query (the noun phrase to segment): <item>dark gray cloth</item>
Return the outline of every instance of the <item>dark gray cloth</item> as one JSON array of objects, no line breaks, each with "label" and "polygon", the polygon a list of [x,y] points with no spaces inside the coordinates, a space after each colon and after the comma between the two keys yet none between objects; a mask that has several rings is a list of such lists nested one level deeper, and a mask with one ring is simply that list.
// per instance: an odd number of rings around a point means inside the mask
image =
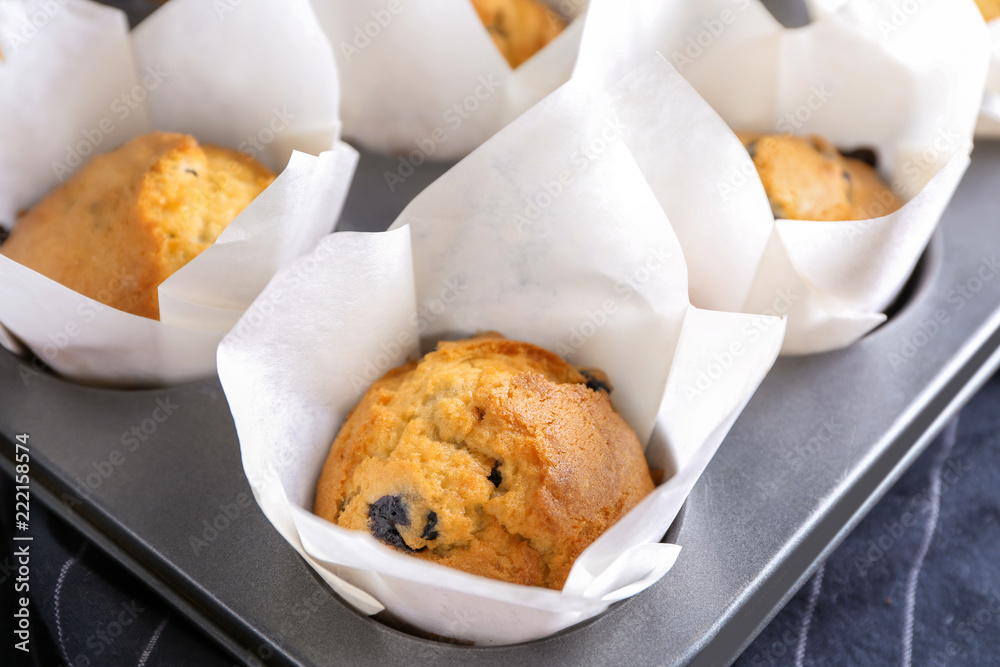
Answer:
[{"label": "dark gray cloth", "polygon": [[[5,637],[0,653],[0,665],[99,667],[145,667],[234,665],[235,661],[214,645],[186,620],[175,613],[159,597],[36,501],[31,504],[30,581],[30,653],[26,654],[13,648],[16,564],[12,551],[25,542],[13,542],[13,509],[8,501],[0,504],[5,510],[0,516],[0,602],[0,636]],[[0,499],[14,498],[13,482],[5,475],[0,475]]]}]

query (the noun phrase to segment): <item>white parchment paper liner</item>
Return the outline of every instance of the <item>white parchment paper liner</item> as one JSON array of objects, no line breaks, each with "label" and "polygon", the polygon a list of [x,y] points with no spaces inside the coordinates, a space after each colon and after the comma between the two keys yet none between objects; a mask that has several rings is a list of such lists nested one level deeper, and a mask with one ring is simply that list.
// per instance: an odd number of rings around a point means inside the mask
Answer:
[{"label": "white parchment paper liner", "polygon": [[343,92],[342,113],[346,137],[369,149],[387,153],[399,153],[417,167],[426,159],[456,159],[465,155],[569,78],[576,58],[588,0],[566,0],[547,3],[571,20],[566,29],[554,40],[514,70],[496,47],[469,0],[422,0],[418,3],[401,0],[313,0],[313,6],[335,52]]},{"label": "white parchment paper liner", "polygon": [[984,93],[983,102],[978,124],[976,130],[977,136],[993,139],[1000,139],[1000,17],[987,23],[992,43],[992,50],[986,87]]},{"label": "white parchment paper liner", "polygon": [[[993,139],[1000,138],[1000,19],[995,19],[987,23],[990,35],[992,50],[982,105],[976,129],[976,136]],[[806,0],[811,16],[820,16],[834,13],[845,4],[846,0]],[[979,11],[972,0],[960,0],[973,5]]]},{"label": "white parchment paper liner", "polygon": [[[914,14],[884,33],[879,22],[900,2],[852,2],[802,28],[787,31],[755,0],[715,0],[700,2],[638,0],[623,7],[606,0],[592,0],[576,74],[605,86],[658,50],[714,109],[714,113],[665,65],[648,67],[623,86],[618,112],[628,119],[625,139],[661,201],[679,237],[690,269],[692,302],[700,307],[784,314],[790,319],[782,353],[811,353],[847,346],[886,319],[882,313],[909,277],[966,167],[986,68],[987,34],[974,4],[926,0]],[[907,205],[891,215],[855,222],[774,221],[752,162],[727,126],[738,130],[822,135],[842,148],[869,147],[877,150],[881,174]],[[692,193],[688,198],[674,197],[680,183]]]},{"label": "white parchment paper liner", "polygon": [[217,13],[216,5],[195,0],[172,0],[129,34],[123,13],[85,0],[0,3],[0,45],[5,57],[0,73],[0,221],[11,223],[17,212],[39,200],[92,154],[103,153],[151,129],[192,133],[199,141],[242,149],[280,173],[276,181],[230,224],[215,244],[159,286],[160,322],[110,309],[0,255],[0,323],[58,372],[85,381],[121,384],[176,383],[212,374],[218,342],[277,269],[309,248],[335,225],[356,163],[356,151],[339,141],[338,90],[333,57],[306,0],[278,3],[265,0],[245,0],[231,12]]},{"label": "white parchment paper liner", "polygon": [[[278,274],[219,347],[219,372],[239,434],[245,471],[261,508],[278,530],[345,600],[368,614],[386,609],[423,630],[486,644],[512,643],[547,635],[600,612],[609,604],[649,587],[671,567],[680,547],[659,542],[695,482],[779,352],[785,324],[779,318],[698,310],[688,304],[685,262],[668,220],[619,135],[607,94],[570,81],[478,149],[419,195],[385,234],[338,233],[325,238],[314,251]],[[416,559],[384,546],[365,533],[344,530],[311,514],[316,481],[340,423],[370,384],[386,370],[418,355],[417,338],[426,344],[490,329],[555,350],[574,364],[603,368],[614,382],[613,403],[646,444],[650,465],[666,470],[667,480],[579,557],[562,592],[485,579]]]}]

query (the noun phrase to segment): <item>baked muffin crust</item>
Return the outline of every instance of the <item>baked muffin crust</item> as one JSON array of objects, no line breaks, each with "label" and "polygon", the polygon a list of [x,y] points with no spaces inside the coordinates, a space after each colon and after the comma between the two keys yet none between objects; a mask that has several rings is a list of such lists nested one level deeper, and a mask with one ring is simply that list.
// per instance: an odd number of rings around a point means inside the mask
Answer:
[{"label": "baked muffin crust", "polygon": [[749,151],[766,192],[775,218],[828,221],[869,219],[889,214],[902,206],[902,202],[881,180],[873,167],[862,160],[843,156],[829,141],[817,136],[802,137],[790,134],[768,135],[749,133],[736,133]]},{"label": "baked muffin crust", "polygon": [[985,20],[988,22],[1000,17],[1000,0],[976,0],[977,5],[983,15]]},{"label": "baked muffin crust", "polygon": [[555,38],[565,28],[565,23],[559,15],[538,0],[471,0],[481,20],[486,27],[498,49],[505,57],[512,68],[516,68]]},{"label": "baked muffin crust", "polygon": [[389,372],[373,384],[346,420],[334,442],[319,480],[314,507],[316,514],[346,528],[369,531],[384,542],[409,554],[479,575],[517,583],[561,589],[577,555],[654,488],[638,437],[614,410],[606,391],[589,387],[587,377],[554,354],[531,344],[490,336],[440,344],[436,352]]},{"label": "baked muffin crust", "polygon": [[0,250],[4,255],[78,292],[120,310],[155,319],[159,318],[157,286],[214,242],[225,227],[276,178],[272,172],[248,156],[233,150],[209,145],[200,146],[192,136],[174,133],[154,132],[136,138],[112,152],[95,157],[21,218]]}]

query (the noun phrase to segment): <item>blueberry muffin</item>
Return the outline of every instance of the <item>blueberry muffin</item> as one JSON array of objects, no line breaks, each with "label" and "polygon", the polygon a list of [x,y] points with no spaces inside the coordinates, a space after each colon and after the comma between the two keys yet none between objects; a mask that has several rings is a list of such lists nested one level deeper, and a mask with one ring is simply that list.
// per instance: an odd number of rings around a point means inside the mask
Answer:
[{"label": "blueberry muffin", "polygon": [[579,371],[554,354],[533,345],[489,334],[472,339],[441,343],[435,352],[387,373],[370,388],[346,420],[334,442],[319,479],[314,508],[316,514],[343,527],[371,532],[376,538],[404,553],[483,576],[515,583],[561,589],[578,554],[654,488],[638,436],[611,406],[608,381],[597,373]]},{"label": "blueberry muffin", "polygon": [[471,0],[474,7],[497,47],[514,69],[555,38],[566,27],[563,19],[539,0]]},{"label": "blueberry muffin", "polygon": [[975,0],[986,21],[988,22],[1000,17],[1000,0]]},{"label": "blueberry muffin", "polygon": [[214,242],[223,229],[276,178],[272,172],[248,156],[226,148],[199,145],[193,137],[183,134],[154,132],[136,138],[112,152],[96,157],[19,219],[6,242],[0,248],[2,254],[78,292],[114,308],[153,319],[159,318],[157,286]]},{"label": "blueberry muffin", "polygon": [[855,151],[856,158],[843,155],[829,142],[817,136],[802,137],[790,134],[770,135],[737,133],[749,152],[764,186],[775,218],[824,221],[859,220],[884,216],[900,208],[902,203],[874,170],[874,154],[870,151]]}]

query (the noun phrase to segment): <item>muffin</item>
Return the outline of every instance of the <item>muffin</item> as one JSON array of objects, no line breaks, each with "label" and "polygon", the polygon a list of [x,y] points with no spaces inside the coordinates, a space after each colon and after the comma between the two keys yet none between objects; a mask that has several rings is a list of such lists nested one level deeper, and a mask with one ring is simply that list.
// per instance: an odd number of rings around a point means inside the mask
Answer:
[{"label": "muffin", "polygon": [[776,218],[825,221],[860,220],[884,216],[900,208],[902,203],[878,175],[873,166],[875,156],[868,151],[856,152],[867,160],[844,156],[829,142],[817,136],[802,137],[790,134],[770,135],[737,133],[753,160]]},{"label": "muffin", "polygon": [[96,157],[19,219],[6,242],[0,248],[4,255],[82,294],[114,308],[153,319],[159,319],[157,286],[214,242],[223,229],[276,178],[272,172],[248,156],[233,150],[208,145],[200,146],[192,136],[174,133],[154,132],[136,138],[112,152]]},{"label": "muffin", "polygon": [[562,18],[538,0],[471,0],[474,7],[497,47],[514,69],[555,38],[564,29],[565,24]]},{"label": "muffin", "polygon": [[975,0],[986,21],[988,22],[1000,17],[1000,0]]},{"label": "muffin", "polygon": [[318,482],[314,510],[317,515],[346,528],[368,531],[381,541],[407,554],[483,576],[515,583],[561,589],[577,556],[610,526],[654,489],[638,437],[610,404],[610,385],[596,373],[577,370],[559,357],[534,345],[489,334],[472,339],[441,343],[435,352],[391,371],[375,382],[348,416],[332,446]]}]

